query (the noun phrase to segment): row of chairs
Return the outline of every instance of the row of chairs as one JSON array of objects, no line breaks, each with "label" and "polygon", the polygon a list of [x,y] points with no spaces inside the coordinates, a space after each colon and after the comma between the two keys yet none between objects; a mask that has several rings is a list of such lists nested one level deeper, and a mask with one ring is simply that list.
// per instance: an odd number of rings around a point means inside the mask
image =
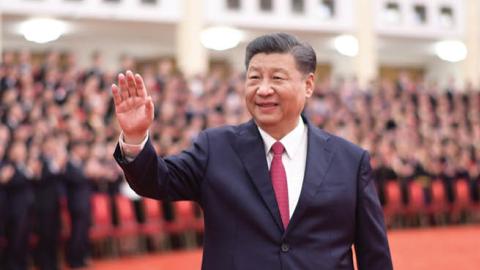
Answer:
[{"label": "row of chairs", "polygon": [[[175,217],[171,220],[165,220],[162,205],[159,201],[147,198],[143,198],[140,202],[143,206],[144,218],[144,222],[138,222],[133,203],[131,199],[122,195],[115,195],[113,198],[106,194],[93,194],[91,199],[92,207],[92,222],[89,233],[89,237],[93,248],[93,255],[97,256],[116,256],[131,253],[145,252],[149,249],[160,250],[172,248],[173,237],[183,247],[189,248],[198,246],[198,236],[202,235],[204,230],[203,219],[196,205],[192,202],[186,201],[172,202],[172,206]],[[70,227],[68,213],[62,210],[62,224],[63,222],[62,236],[68,236]],[[113,209],[116,209],[116,214],[118,217],[118,224],[112,223]]]},{"label": "row of chairs", "polygon": [[474,222],[478,220],[480,213],[480,202],[472,199],[468,182],[464,179],[457,179],[453,185],[454,199],[452,203],[448,199],[445,184],[440,180],[433,180],[428,188],[431,195],[431,202],[427,204],[425,198],[425,187],[416,181],[412,181],[407,184],[409,199],[406,205],[402,199],[402,189],[398,180],[387,181],[385,185],[385,192],[386,202],[384,206],[384,212],[387,226],[390,228],[394,227],[432,225],[443,225],[449,223],[470,222]]},{"label": "row of chairs", "polygon": [[[143,223],[138,221],[132,200],[125,196],[121,195],[110,196],[106,194],[97,193],[92,196],[92,225],[90,229],[89,236],[94,248],[94,254],[101,255],[105,254],[118,255],[135,252],[144,252],[149,249],[170,249],[174,240],[179,241],[181,246],[188,248],[199,246],[198,237],[202,235],[204,231],[203,217],[197,206],[192,202],[186,201],[172,202],[174,218],[170,220],[165,218],[164,211],[161,203],[156,200],[145,198],[141,200],[144,217]],[[454,202],[449,203],[443,182],[435,179],[431,184],[431,203],[427,204],[425,198],[425,188],[419,182],[411,181],[408,185],[409,200],[406,205],[402,199],[402,190],[399,181],[387,181],[385,185],[385,193],[386,201],[384,208],[386,224],[390,228],[414,225],[439,225],[451,222],[459,222],[464,218],[471,219],[480,216],[480,203],[472,200],[467,181],[457,180],[454,185],[455,198]],[[62,238],[66,238],[69,234],[69,219],[67,210],[62,206]],[[112,223],[113,209],[115,209],[118,217],[118,224]]]}]

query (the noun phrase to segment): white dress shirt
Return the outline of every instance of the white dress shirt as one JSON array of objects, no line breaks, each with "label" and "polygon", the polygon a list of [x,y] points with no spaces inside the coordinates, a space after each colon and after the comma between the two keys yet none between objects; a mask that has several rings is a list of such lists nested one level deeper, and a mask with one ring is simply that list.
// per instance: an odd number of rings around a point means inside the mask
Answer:
[{"label": "white dress shirt", "polygon": [[122,131],[119,137],[119,144],[122,155],[124,156],[126,160],[130,162],[134,160],[139,153],[141,152],[145,145],[148,140],[149,136],[148,134],[140,144],[127,144],[124,140],[124,136]]},{"label": "white dress shirt", "polygon": [[[286,150],[282,156],[282,162],[286,172],[288,190],[289,210],[290,219],[291,218],[299,199],[302,187],[306,165],[307,147],[307,129],[302,119],[300,117],[297,126],[280,140]],[[271,147],[276,141],[273,137],[259,127],[258,128],[264,143],[266,156],[269,169],[270,169],[270,165],[273,158],[273,153],[270,151]]]},{"label": "white dress shirt", "polygon": [[[282,156],[282,162],[286,171],[288,191],[289,209],[290,218],[291,218],[299,199],[302,187],[306,165],[307,147],[307,129],[302,119],[300,117],[297,126],[280,140],[286,150]],[[125,143],[123,137],[123,132],[119,139],[120,148],[127,161],[133,161],[143,148],[148,140],[148,134],[146,137],[140,144],[134,145]],[[273,158],[273,153],[270,151],[271,147],[276,141],[273,137],[259,127],[257,127],[264,143],[266,156],[268,167],[270,170],[270,165]]]}]

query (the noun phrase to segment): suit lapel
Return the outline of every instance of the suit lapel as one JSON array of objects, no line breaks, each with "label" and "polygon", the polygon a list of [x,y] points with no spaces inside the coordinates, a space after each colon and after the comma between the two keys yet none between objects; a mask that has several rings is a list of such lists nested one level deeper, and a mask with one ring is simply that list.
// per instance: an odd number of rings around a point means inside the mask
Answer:
[{"label": "suit lapel", "polygon": [[249,175],[251,180],[265,203],[268,209],[279,228],[283,231],[283,227],[280,216],[269,174],[267,162],[266,160],[264,144],[258,129],[253,120],[252,120],[240,126],[237,135],[235,146],[237,152],[245,168]]},{"label": "suit lapel", "polygon": [[299,199],[295,210],[287,228],[286,234],[299,221],[314,198],[320,186],[326,175],[332,160],[333,154],[332,143],[328,143],[329,135],[319,129],[314,127],[304,118],[305,121],[308,127],[308,141],[306,163],[305,174]]}]

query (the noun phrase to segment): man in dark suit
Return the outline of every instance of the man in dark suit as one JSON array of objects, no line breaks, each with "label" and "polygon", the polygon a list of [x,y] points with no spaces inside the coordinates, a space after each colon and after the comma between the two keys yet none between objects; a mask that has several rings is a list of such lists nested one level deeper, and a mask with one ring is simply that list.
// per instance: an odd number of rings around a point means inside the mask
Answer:
[{"label": "man in dark suit", "polygon": [[6,229],[8,220],[8,210],[9,204],[7,200],[7,193],[6,186],[12,177],[14,172],[14,167],[3,160],[0,160],[0,269],[6,268],[6,248],[7,242]]},{"label": "man in dark suit", "polygon": [[65,162],[59,154],[58,156],[56,149],[59,148],[58,137],[52,136],[46,140],[43,146],[43,150],[42,155],[39,160],[42,164],[39,178],[34,184],[35,204],[34,202],[36,232],[38,237],[38,242],[35,248],[34,253],[35,263],[39,270],[55,270],[59,269],[58,258],[58,254],[60,231],[60,186],[62,179],[62,170]]},{"label": "man in dark suit", "polygon": [[216,128],[201,132],[191,148],[178,155],[162,159],[157,156],[148,135],[148,130],[153,120],[153,103],[145,88],[141,76],[130,73],[119,75],[119,86],[112,86],[117,118],[123,132],[114,156],[122,168],[131,187],[141,195],[162,200],[193,200],[199,203],[204,211],[205,230],[203,268],[208,270],[241,269],[354,269],[352,250],[354,244],[359,270],[387,270],[393,268],[382,213],[371,174],[369,155],[366,151],[338,137],[329,134],[311,125],[301,114],[307,99],[313,94],[316,62],[315,52],[310,46],[287,34],[279,33],[258,37],[247,46],[246,65],[245,102],[254,119],[241,125]]},{"label": "man in dark suit", "polygon": [[5,213],[1,215],[6,219],[1,221],[5,223],[6,245],[4,249],[3,261],[0,262],[0,269],[13,270],[24,270],[28,269],[28,246],[29,242],[33,198],[33,193],[31,185],[31,172],[27,165],[27,152],[26,143],[22,141],[14,141],[9,150],[8,161],[5,170],[10,171],[6,173],[2,177],[0,185],[2,185],[5,193],[5,201],[6,205],[4,207]]},{"label": "man in dark suit", "polygon": [[71,269],[86,267],[89,253],[89,235],[88,235],[90,224],[90,204],[91,188],[89,180],[84,171],[85,161],[88,154],[88,147],[86,142],[82,141],[71,141],[69,147],[69,159],[65,166],[64,173],[66,195],[67,197],[67,205],[70,216],[71,224],[71,230],[66,249],[66,261]]}]

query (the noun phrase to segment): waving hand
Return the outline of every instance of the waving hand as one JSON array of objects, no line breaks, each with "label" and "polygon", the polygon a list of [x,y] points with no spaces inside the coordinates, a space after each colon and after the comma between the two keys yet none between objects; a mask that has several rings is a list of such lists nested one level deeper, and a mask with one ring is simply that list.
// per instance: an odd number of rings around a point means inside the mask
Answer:
[{"label": "waving hand", "polygon": [[152,123],[154,116],[154,107],[152,99],[148,94],[142,78],[139,74],[133,75],[132,71],[127,71],[125,75],[121,73],[118,76],[118,86],[114,84],[112,86],[112,92],[114,99],[116,118],[124,134],[124,139],[126,143],[133,144],[139,144],[144,139],[147,134],[148,130]]}]

